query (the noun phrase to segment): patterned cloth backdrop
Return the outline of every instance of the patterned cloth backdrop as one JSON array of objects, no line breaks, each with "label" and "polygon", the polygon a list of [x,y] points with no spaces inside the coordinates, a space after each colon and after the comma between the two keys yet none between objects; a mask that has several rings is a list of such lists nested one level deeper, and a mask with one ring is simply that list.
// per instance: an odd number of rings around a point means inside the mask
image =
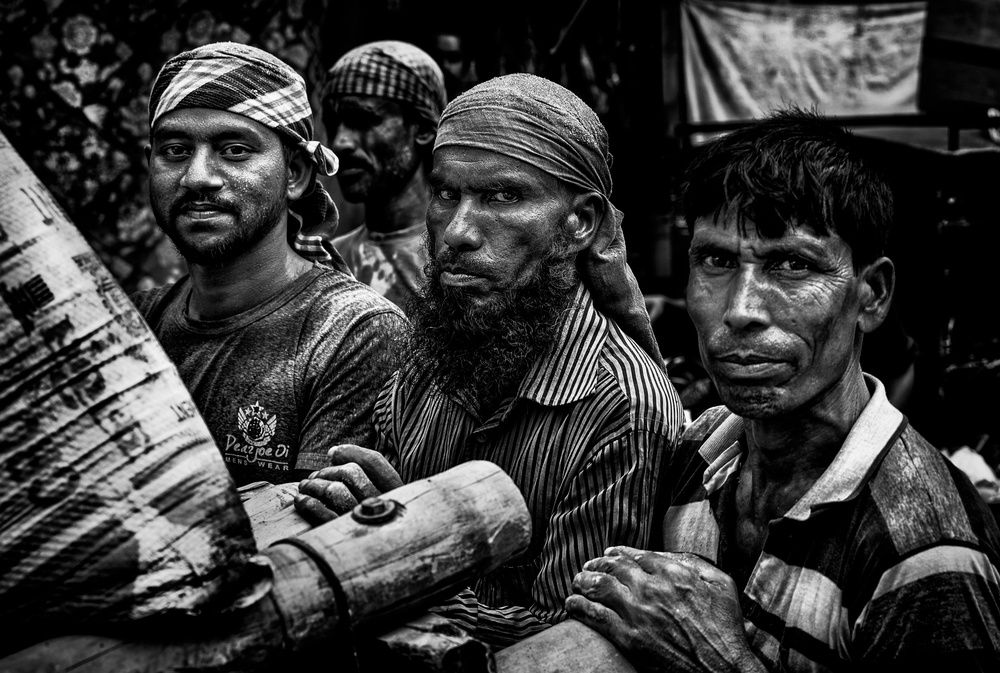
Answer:
[{"label": "patterned cloth backdrop", "polygon": [[39,178],[46,184],[97,253],[127,291],[164,283],[182,273],[182,263],[155,223],[148,201],[144,148],[147,141],[147,104],[151,83],[162,64],[175,53],[214,41],[231,40],[262,47],[294,66],[305,77],[311,96],[317,89],[324,70],[320,62],[319,38],[329,0],[233,0],[214,3],[186,0],[146,2],[141,0],[0,0],[0,128]]}]

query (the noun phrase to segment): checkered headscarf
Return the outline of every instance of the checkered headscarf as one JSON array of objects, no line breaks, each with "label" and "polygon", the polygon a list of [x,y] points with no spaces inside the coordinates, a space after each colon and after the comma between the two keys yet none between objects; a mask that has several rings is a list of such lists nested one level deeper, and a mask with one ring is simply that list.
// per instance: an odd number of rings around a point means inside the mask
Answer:
[{"label": "checkered headscarf", "polygon": [[196,107],[223,110],[249,118],[277,132],[306,153],[324,175],[334,175],[338,166],[336,155],[313,138],[312,112],[303,78],[292,68],[271,54],[251,46],[232,42],[222,42],[207,45],[173,56],[162,68],[153,85],[149,103],[149,121],[151,130],[163,115],[175,109]]},{"label": "checkered headscarf", "polygon": [[[339,161],[333,152],[314,139],[312,112],[303,78],[291,67],[276,57],[258,48],[234,42],[220,42],[202,46],[179,54],[168,60],[154,80],[149,102],[149,122],[151,131],[163,115],[180,108],[206,108],[226,111],[246,117],[273,130],[304,153],[323,175],[335,175]],[[292,246],[302,255],[346,270],[346,265],[321,235],[311,235],[307,232],[336,229],[337,209],[329,195],[314,177],[312,186],[303,197],[290,204],[290,213],[299,220]]]},{"label": "checkered headscarf", "polygon": [[435,126],[447,101],[447,97],[442,70],[429,54],[411,44],[399,41],[377,41],[360,46],[344,54],[328,72],[322,96],[358,95],[379,97],[411,105],[420,116]]}]

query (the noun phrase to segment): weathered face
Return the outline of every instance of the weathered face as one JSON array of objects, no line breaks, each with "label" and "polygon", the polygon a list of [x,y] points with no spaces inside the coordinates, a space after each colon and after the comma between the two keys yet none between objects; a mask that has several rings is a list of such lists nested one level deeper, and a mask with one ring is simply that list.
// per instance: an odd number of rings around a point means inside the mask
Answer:
[{"label": "weathered face", "polygon": [[427,213],[427,221],[431,250],[441,269],[439,280],[446,292],[458,292],[468,296],[473,305],[486,303],[501,290],[525,287],[538,271],[544,259],[560,246],[562,225],[573,209],[573,195],[559,184],[557,179],[521,161],[485,150],[463,147],[447,146],[434,151],[434,167],[430,176],[432,194]]},{"label": "weathered face", "polygon": [[417,124],[406,121],[398,103],[373,96],[329,96],[324,103],[324,123],[331,140],[331,146],[341,163],[337,175],[338,183],[345,198],[355,203],[391,196],[401,191],[407,184],[420,163],[416,144]]},{"label": "weathered face", "polygon": [[228,112],[203,108],[175,110],[163,116],[153,130],[148,156],[151,205],[158,223],[188,262],[201,265],[222,264],[251,249],[276,227],[286,223],[287,205],[288,164],[278,135],[270,129],[248,118]]},{"label": "weathered face", "polygon": [[725,404],[736,413],[749,418],[771,418],[804,408],[836,390],[859,355],[859,321],[862,311],[861,278],[853,272],[851,248],[836,234],[819,236],[808,226],[794,227],[779,239],[762,239],[749,228],[746,236],[740,235],[733,216],[724,213],[714,225],[711,218],[700,218],[694,223],[690,252],[690,273],[687,288],[687,307],[698,333],[701,356]]}]

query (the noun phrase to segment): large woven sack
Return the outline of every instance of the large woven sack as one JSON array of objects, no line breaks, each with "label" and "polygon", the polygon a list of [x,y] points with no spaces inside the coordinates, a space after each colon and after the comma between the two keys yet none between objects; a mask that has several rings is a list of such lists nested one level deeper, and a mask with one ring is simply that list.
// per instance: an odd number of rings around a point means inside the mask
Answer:
[{"label": "large woven sack", "polygon": [[80,631],[156,615],[199,613],[229,600],[256,549],[248,521],[219,452],[176,371],[144,321],[86,242],[5,138],[0,133],[0,630],[9,647],[26,646],[22,637],[42,638],[68,628]]}]

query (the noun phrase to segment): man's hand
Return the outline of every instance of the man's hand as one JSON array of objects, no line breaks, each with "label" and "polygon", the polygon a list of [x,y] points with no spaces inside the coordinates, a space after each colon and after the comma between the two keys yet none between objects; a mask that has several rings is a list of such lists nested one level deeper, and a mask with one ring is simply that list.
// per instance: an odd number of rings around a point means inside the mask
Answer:
[{"label": "man's hand", "polygon": [[302,516],[315,525],[331,520],[344,513],[350,511],[362,500],[402,486],[400,477],[383,456],[377,452],[354,445],[337,445],[327,452],[332,466],[313,473],[299,484],[299,493],[295,499],[295,507]]},{"label": "man's hand", "polygon": [[747,644],[737,590],[730,577],[700,557],[685,553],[659,553],[614,546],[606,551],[606,556],[588,561],[573,580],[575,594],[568,597],[565,604],[569,615],[588,625],[616,644],[636,666],[643,669],[697,671],[764,671],[764,667],[751,653]]}]

